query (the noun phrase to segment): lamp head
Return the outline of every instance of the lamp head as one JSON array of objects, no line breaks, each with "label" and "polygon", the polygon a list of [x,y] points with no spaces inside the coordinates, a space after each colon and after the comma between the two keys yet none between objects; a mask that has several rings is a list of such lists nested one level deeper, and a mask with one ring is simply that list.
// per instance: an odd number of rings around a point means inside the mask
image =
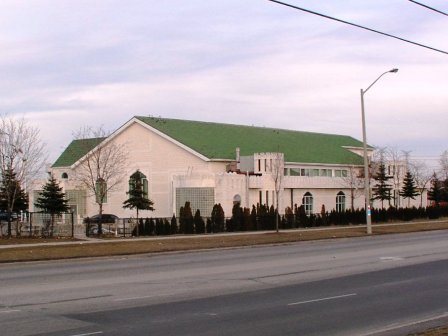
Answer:
[{"label": "lamp head", "polygon": [[395,68],[389,71],[389,72],[393,73],[397,73],[399,69],[397,68]]}]

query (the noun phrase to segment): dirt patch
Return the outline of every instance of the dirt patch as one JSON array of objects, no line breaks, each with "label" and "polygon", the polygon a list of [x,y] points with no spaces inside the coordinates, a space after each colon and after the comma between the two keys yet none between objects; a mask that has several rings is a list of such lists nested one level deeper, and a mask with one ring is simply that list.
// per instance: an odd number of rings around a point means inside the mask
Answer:
[{"label": "dirt patch", "polygon": [[426,331],[415,333],[408,335],[409,336],[448,336],[448,327],[440,327],[438,328],[430,329]]}]

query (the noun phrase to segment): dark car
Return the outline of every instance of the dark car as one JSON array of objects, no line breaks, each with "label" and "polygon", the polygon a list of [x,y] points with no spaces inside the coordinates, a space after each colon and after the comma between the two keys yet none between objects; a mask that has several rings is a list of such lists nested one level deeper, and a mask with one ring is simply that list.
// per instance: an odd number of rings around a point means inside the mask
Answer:
[{"label": "dark car", "polygon": [[[84,220],[84,224],[86,224],[86,233],[88,236],[91,235],[95,235],[99,234],[99,230],[100,216],[99,214],[90,217],[86,217]],[[110,224],[114,224],[114,223],[118,222],[119,217],[115,215],[111,214],[102,214],[101,218],[102,234],[110,234],[115,232],[111,230]],[[107,227],[105,226],[110,225]]]},{"label": "dark car", "polygon": [[0,212],[0,221],[8,221],[9,216],[10,217],[12,222],[13,221],[20,217],[19,216],[16,212],[15,214],[14,212],[9,215],[7,212]]},{"label": "dark car", "polygon": [[101,219],[101,223],[104,224],[116,223],[118,221],[119,217],[115,215],[111,214],[103,214],[102,213],[101,218],[99,214],[89,217],[87,217],[84,219],[84,223],[97,224],[100,222],[100,217]]}]

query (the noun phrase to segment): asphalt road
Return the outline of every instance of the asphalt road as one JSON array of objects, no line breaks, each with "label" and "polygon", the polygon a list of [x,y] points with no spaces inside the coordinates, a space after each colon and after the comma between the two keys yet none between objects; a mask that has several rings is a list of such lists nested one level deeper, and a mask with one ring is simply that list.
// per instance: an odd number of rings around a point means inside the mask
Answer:
[{"label": "asphalt road", "polygon": [[0,265],[0,332],[1,336],[42,335],[78,336],[83,335],[371,335],[405,335],[408,331],[421,328],[420,323],[435,325],[448,322],[448,231],[310,242],[279,246],[233,249],[159,255]]}]

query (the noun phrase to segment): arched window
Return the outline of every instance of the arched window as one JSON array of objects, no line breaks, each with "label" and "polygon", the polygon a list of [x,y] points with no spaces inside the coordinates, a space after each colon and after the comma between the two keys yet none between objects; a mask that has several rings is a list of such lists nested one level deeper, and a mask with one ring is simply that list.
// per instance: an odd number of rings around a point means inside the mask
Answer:
[{"label": "arched window", "polygon": [[234,196],[233,198],[233,202],[234,206],[236,204],[241,204],[241,196],[238,194]]},{"label": "arched window", "polygon": [[68,174],[64,172],[63,174],[62,172],[61,178],[64,179],[68,179]]},{"label": "arched window", "polygon": [[138,170],[130,176],[129,181],[129,191],[135,190],[137,186],[142,189],[144,197],[148,199],[148,181],[146,176]]},{"label": "arched window", "polygon": [[313,212],[313,197],[311,193],[310,192],[306,192],[303,197],[302,200],[302,204],[304,207],[305,212],[308,216],[312,214]]},{"label": "arched window", "polygon": [[336,211],[341,212],[345,211],[346,196],[345,195],[341,190],[337,195],[336,198]]}]

